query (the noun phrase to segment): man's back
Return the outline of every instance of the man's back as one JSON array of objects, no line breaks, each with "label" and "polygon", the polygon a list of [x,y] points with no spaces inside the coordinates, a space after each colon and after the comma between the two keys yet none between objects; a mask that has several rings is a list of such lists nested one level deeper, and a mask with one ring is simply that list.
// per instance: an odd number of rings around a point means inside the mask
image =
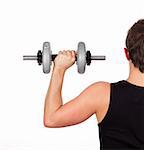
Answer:
[{"label": "man's back", "polygon": [[109,103],[107,102],[106,101],[104,109],[99,111],[97,114],[97,118],[99,117],[100,112],[102,112],[102,114],[105,114],[103,118],[98,124],[99,130],[100,143],[101,149],[110,149],[114,148],[115,149],[119,148],[124,149],[129,149],[127,148],[136,149],[136,148],[143,149],[144,147],[144,121],[143,117],[144,111],[144,87],[138,86],[124,80],[118,82],[110,84],[110,91],[108,87],[106,91],[109,91]]}]

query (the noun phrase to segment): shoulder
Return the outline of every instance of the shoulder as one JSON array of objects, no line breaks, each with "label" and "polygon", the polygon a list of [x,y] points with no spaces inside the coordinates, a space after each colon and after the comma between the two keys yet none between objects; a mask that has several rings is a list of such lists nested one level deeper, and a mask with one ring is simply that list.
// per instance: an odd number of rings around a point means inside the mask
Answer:
[{"label": "shoulder", "polygon": [[96,102],[97,109],[101,109],[101,108],[109,103],[110,97],[110,87],[111,83],[103,81],[98,81],[100,82],[96,82],[92,84],[88,87],[89,91],[89,94],[90,92],[93,98],[94,102],[95,104]]},{"label": "shoulder", "polygon": [[106,87],[110,85],[110,83],[105,81],[97,81],[99,82],[95,82],[94,84],[101,87]]},{"label": "shoulder", "polygon": [[109,82],[99,81],[100,82],[95,82],[91,84],[85,89],[83,91],[80,95],[84,97],[86,100],[86,98],[89,99],[93,99],[94,101],[99,103],[100,102],[101,102],[109,96],[110,92],[110,84]]},{"label": "shoulder", "polygon": [[[96,82],[95,81],[94,86],[98,95],[102,98],[105,98],[109,96],[110,92],[110,87],[111,83],[103,81],[98,81],[100,82]],[[99,93],[100,94],[98,94],[98,93]]]},{"label": "shoulder", "polygon": [[108,82],[102,81],[98,81],[100,82],[95,82],[88,87],[89,88],[92,90],[96,90],[103,91],[108,90],[110,87],[110,83]]},{"label": "shoulder", "polygon": [[92,96],[99,100],[100,100],[104,99],[108,97],[110,93],[110,85],[111,83],[103,81],[98,81],[100,82],[95,82],[88,86],[85,91],[86,91],[87,94],[88,92],[91,97],[92,97]]}]

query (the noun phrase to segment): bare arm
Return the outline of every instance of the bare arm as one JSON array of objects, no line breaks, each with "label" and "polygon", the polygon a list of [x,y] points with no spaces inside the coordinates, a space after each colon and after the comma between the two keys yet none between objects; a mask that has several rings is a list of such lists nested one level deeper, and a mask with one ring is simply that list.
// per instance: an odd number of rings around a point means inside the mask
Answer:
[{"label": "bare arm", "polygon": [[54,67],[53,70],[49,86],[46,96],[45,100],[44,117],[44,125],[47,127],[51,127],[51,128],[68,126],[77,124],[82,122],[89,118],[92,115],[100,108],[101,104],[102,97],[103,93],[102,93],[106,88],[106,83],[104,82],[97,82],[92,84],[85,89],[76,97],[65,104],[63,105],[62,95],[61,95],[63,80],[65,72],[66,71],[57,67]]},{"label": "bare arm", "polygon": [[100,106],[102,102],[101,100],[102,98],[101,92],[106,88],[105,82],[98,82],[94,83],[89,86],[84,90],[76,97],[65,104],[63,106],[63,102],[61,93],[63,80],[64,76],[64,72],[59,70],[55,70],[54,68],[52,75],[51,81],[49,87],[46,97],[45,101],[44,120],[44,125],[47,127],[53,127],[51,128],[57,127],[61,127],[73,125],[80,123],[84,121],[94,114],[101,106]]},{"label": "bare arm", "polygon": [[48,90],[46,96],[45,100],[44,115],[44,124],[45,126],[49,126],[53,122],[54,118],[53,116],[56,112],[63,104],[62,95],[61,95],[63,80],[65,72],[65,71],[57,69],[54,68],[52,74]]}]

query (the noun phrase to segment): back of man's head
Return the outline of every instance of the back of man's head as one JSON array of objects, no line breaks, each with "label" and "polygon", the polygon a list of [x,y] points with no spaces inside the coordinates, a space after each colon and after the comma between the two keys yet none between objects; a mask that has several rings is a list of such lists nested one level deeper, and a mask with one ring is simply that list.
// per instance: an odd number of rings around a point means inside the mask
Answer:
[{"label": "back of man's head", "polygon": [[139,68],[140,72],[144,73],[144,20],[140,20],[137,22],[129,29],[128,34],[126,40],[126,46],[128,50],[129,54],[129,58],[130,58],[135,67]]}]

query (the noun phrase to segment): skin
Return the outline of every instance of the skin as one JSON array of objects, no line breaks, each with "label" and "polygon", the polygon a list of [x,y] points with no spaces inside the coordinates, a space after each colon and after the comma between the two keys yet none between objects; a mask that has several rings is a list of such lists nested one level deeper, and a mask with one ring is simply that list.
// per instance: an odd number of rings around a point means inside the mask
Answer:
[{"label": "skin", "polygon": [[[64,76],[67,69],[73,65],[75,61],[75,57],[76,53],[77,52],[68,50],[66,51],[65,50],[59,52],[57,57],[55,58],[54,63],[52,74],[47,92],[45,99],[44,114],[44,126],[50,128],[56,128],[70,126],[81,123],[82,122],[86,120],[95,113],[97,121],[99,124],[103,119],[108,109],[110,98],[110,83],[106,82],[96,82],[90,85],[85,89],[77,96],[68,102],[64,104],[63,103],[62,95],[61,94]],[[128,49],[124,49],[125,53],[125,55],[129,63],[129,76],[127,80],[129,82],[136,85],[144,87],[144,74],[141,73],[138,68],[134,67],[134,66],[129,58],[129,54],[127,50]]]}]

